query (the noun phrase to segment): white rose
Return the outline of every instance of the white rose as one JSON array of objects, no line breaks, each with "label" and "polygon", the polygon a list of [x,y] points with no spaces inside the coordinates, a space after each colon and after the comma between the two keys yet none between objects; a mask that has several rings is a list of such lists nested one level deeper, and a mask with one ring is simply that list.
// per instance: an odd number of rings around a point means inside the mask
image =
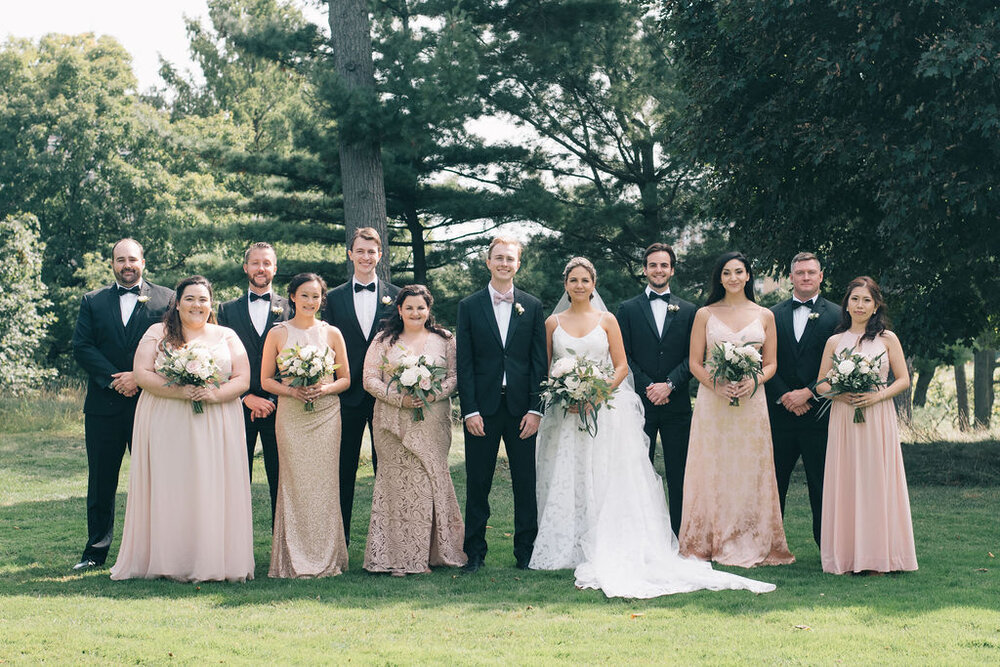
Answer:
[{"label": "white rose", "polygon": [[557,378],[564,376],[573,370],[574,360],[569,357],[564,357],[559,359],[554,363],[550,372],[550,376]]},{"label": "white rose", "polygon": [[736,353],[735,348],[731,343],[727,342],[724,345],[724,357],[726,360],[731,362],[735,360]]},{"label": "white rose", "polygon": [[420,378],[419,372],[414,368],[407,368],[402,373],[400,377],[400,383],[404,386],[411,387],[417,384]]},{"label": "white rose", "polygon": [[427,379],[431,378],[432,374],[430,370],[425,366],[421,365],[416,368],[421,378]]},{"label": "white rose", "polygon": [[399,363],[402,366],[409,367],[413,367],[419,364],[419,356],[411,354],[400,356]]},{"label": "white rose", "polygon": [[848,375],[854,371],[855,367],[855,363],[849,359],[845,359],[838,363],[837,368],[838,372],[843,375]]},{"label": "white rose", "polygon": [[577,377],[573,376],[568,376],[565,381],[565,385],[568,391],[575,392],[580,386],[581,382]]},{"label": "white rose", "polygon": [[858,370],[863,374],[868,374],[871,370],[868,363],[865,361],[861,361],[858,365]]}]

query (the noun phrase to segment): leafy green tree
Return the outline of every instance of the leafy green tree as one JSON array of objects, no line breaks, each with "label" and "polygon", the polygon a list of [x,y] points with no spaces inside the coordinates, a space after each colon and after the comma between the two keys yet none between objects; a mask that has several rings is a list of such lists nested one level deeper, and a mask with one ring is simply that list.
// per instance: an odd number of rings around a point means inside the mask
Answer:
[{"label": "leafy green tree", "polygon": [[46,297],[46,287],[41,278],[43,245],[40,241],[39,221],[32,215],[8,215],[0,224],[0,255],[5,259],[0,264],[0,387],[6,393],[17,395],[36,388],[57,375],[55,369],[45,367],[38,352],[53,316],[45,312],[50,303]]},{"label": "leafy green tree", "polygon": [[982,0],[896,2],[875,0],[725,2],[661,0],[664,34],[675,46],[681,91],[687,96],[683,143],[690,158],[704,164],[712,176],[712,214],[733,223],[735,240],[769,267],[783,267],[794,253],[806,248],[824,254],[828,281],[837,288],[859,274],[872,274],[884,287],[908,353],[938,357],[943,346],[978,335],[986,326],[986,316],[1000,310],[997,219],[1000,202],[993,166],[1000,160],[999,47],[1000,7]]}]

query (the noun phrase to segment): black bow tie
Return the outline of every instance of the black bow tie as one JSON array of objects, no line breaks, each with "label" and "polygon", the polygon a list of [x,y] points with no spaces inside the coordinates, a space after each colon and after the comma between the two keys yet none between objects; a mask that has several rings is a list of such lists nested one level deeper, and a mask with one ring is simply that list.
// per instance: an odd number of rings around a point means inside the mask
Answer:
[{"label": "black bow tie", "polygon": [[658,299],[668,303],[669,305],[670,297],[670,292],[659,294],[651,290],[648,294],[649,301],[651,302]]},{"label": "black bow tie", "polygon": [[793,299],[793,311],[801,307],[805,307],[811,310],[813,309],[814,305],[813,301],[809,300],[804,302]]},{"label": "black bow tie", "polygon": [[250,291],[249,296],[250,304],[258,300],[262,300],[270,302],[271,300],[271,293],[269,292],[262,295],[257,294]]},{"label": "black bow tie", "polygon": [[374,282],[364,285],[357,283],[354,284],[354,289],[355,293],[361,292],[366,290],[372,292],[376,292],[376,286],[375,282]]},{"label": "black bow tie", "polygon": [[117,285],[117,292],[119,296],[129,293],[137,295],[141,294],[140,293],[140,286],[137,284],[129,288],[124,287],[120,285]]}]

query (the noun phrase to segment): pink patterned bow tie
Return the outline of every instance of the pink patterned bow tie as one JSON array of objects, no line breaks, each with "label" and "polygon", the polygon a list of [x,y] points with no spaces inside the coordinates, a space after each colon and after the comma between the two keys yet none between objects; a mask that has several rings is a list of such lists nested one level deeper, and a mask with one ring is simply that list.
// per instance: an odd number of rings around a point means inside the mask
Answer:
[{"label": "pink patterned bow tie", "polygon": [[513,292],[512,290],[504,294],[493,294],[493,304],[497,305],[503,302],[509,303],[513,304],[514,299],[513,296]]}]

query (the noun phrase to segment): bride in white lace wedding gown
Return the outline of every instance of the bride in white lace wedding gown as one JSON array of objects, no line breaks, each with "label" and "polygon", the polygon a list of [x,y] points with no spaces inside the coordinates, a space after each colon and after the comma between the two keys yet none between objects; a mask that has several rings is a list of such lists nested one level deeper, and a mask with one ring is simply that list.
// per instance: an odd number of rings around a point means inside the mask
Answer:
[{"label": "bride in white lace wedding gown", "polygon": [[[550,570],[575,568],[576,587],[600,589],[609,597],[647,598],[698,590],[746,589],[760,594],[776,589],[774,585],[715,570],[707,562],[681,557],[670,524],[662,482],[648,460],[648,441],[642,429],[644,408],[634,390],[625,382],[627,364],[617,322],[611,314],[595,309],[590,300],[597,279],[592,265],[586,259],[574,258],[567,266],[563,277],[571,300],[567,312],[552,315],[546,323],[550,362],[569,356],[579,356],[615,366],[615,390],[610,404],[598,412],[596,437],[579,428],[580,418],[555,407],[546,411],[538,433],[536,480],[539,528],[529,568]],[[572,335],[564,326],[583,335]]]}]

